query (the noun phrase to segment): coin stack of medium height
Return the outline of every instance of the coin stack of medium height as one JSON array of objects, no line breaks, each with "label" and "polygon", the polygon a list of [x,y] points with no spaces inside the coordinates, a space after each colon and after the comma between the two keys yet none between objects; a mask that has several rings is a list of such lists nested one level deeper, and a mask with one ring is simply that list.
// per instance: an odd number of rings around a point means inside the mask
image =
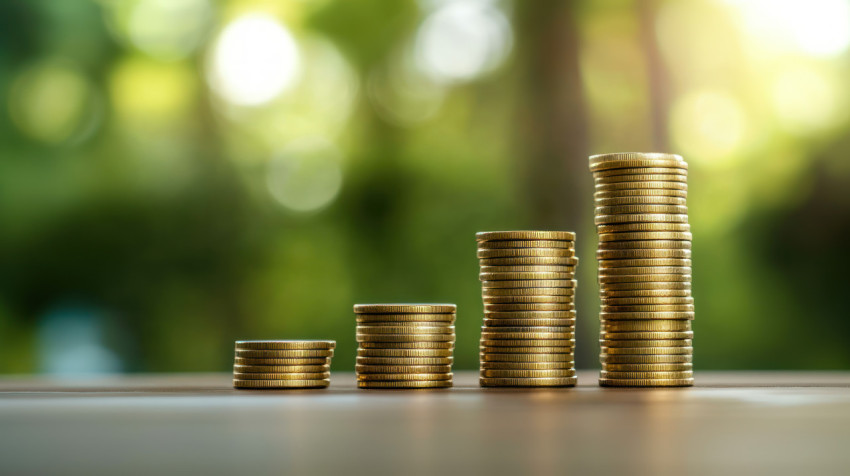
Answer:
[{"label": "coin stack of medium height", "polygon": [[335,341],[323,340],[262,340],[258,341],[235,341],[234,381],[234,388],[253,389],[314,388],[326,388],[329,384],[331,359],[335,348]]},{"label": "coin stack of medium height", "polygon": [[595,205],[595,221],[599,235],[598,261],[601,300],[601,359],[603,368],[599,383],[604,386],[693,386],[692,357],[693,351],[691,322],[694,316],[694,307],[691,295],[691,236],[686,206],[688,165],[680,156],[668,154],[621,153],[590,156],[590,167],[596,182]]},{"label": "coin stack of medium height", "polygon": [[449,388],[453,384],[451,369],[455,339],[456,306],[452,304],[359,304],[354,306],[356,317],[356,337],[359,344],[355,369],[359,388],[369,389],[386,388],[404,389],[425,388]]},{"label": "coin stack of medium height", "polygon": [[578,260],[575,256],[575,234],[570,232],[546,231],[507,231],[503,232],[481,232],[476,235],[485,315],[480,346],[480,384],[487,387],[504,386],[572,386],[576,384],[574,360],[575,334],[575,315],[574,296],[576,287],[575,272]]}]

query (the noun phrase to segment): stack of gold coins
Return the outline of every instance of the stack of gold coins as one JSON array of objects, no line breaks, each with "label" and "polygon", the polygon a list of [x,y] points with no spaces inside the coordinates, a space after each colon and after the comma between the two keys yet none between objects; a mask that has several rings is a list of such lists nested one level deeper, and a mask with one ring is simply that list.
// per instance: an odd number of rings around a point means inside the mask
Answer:
[{"label": "stack of gold coins", "polygon": [[360,304],[353,306],[356,317],[356,337],[359,344],[355,369],[359,388],[370,389],[415,389],[451,387],[453,382],[451,369],[455,339],[456,306],[452,304]]},{"label": "stack of gold coins", "polygon": [[241,389],[273,389],[324,388],[329,385],[331,359],[335,348],[335,341],[325,340],[260,340],[258,341],[236,341],[235,346],[234,377],[234,387]]},{"label": "stack of gold coins", "polygon": [[501,232],[481,232],[476,235],[485,315],[480,344],[480,385],[487,387],[531,387],[574,386],[576,382],[574,359],[575,335],[575,311],[574,298],[576,286],[575,271],[578,261],[575,255],[575,233],[561,231],[505,231]]},{"label": "stack of gold coins", "polygon": [[634,387],[679,386],[693,386],[692,356],[693,352],[691,322],[694,316],[694,306],[691,294],[691,236],[686,206],[688,165],[680,156],[669,154],[618,153],[590,156],[590,167],[595,179],[595,220],[599,237],[598,260],[601,301],[601,385]]}]

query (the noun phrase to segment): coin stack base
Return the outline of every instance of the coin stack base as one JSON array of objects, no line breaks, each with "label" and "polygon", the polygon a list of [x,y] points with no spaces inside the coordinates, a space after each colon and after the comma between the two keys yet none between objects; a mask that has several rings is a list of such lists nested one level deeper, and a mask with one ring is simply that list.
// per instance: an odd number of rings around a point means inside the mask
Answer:
[{"label": "coin stack base", "polygon": [[595,221],[599,235],[598,252],[600,293],[602,301],[600,338],[602,370],[599,381],[600,385],[614,387],[677,387],[693,385],[692,354],[694,304],[691,295],[691,237],[686,205],[688,165],[680,156],[669,154],[622,153],[590,156],[590,167],[596,183],[596,208]]},{"label": "coin stack base", "polygon": [[452,365],[455,340],[455,330],[456,306],[452,304],[364,304],[353,306],[356,317],[356,337],[359,345],[355,370],[359,389],[434,389],[451,387],[453,383]]},{"label": "coin stack base", "polygon": [[326,388],[330,382],[330,364],[336,341],[310,340],[261,340],[259,341],[236,341],[235,346],[234,376],[233,381],[234,389],[293,389]]},{"label": "coin stack base", "polygon": [[481,232],[476,235],[485,315],[480,344],[480,385],[484,387],[562,387],[576,385],[576,373],[574,363],[575,331],[575,313],[574,298],[576,285],[575,272],[578,260],[575,256],[575,234],[570,232],[544,231],[506,231],[502,232]]}]

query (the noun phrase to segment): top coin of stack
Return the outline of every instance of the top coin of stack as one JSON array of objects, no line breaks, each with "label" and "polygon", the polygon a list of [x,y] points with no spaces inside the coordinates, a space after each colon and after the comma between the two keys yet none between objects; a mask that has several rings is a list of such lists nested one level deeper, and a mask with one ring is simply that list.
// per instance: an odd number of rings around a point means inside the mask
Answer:
[{"label": "top coin of stack", "polygon": [[335,347],[335,341],[325,340],[261,340],[257,341],[235,341],[234,381],[234,388],[251,389],[301,388],[324,388],[329,385],[330,371],[330,363]]},{"label": "top coin of stack", "polygon": [[378,388],[412,389],[417,388],[444,388],[453,386],[451,368],[455,339],[456,306],[452,304],[360,304],[353,306],[356,317],[356,336],[359,344],[355,369],[359,388],[373,389]]},{"label": "top coin of stack", "polygon": [[575,270],[578,260],[575,256],[575,234],[570,232],[548,231],[507,231],[503,232],[481,232],[476,235],[485,314],[480,347],[480,384],[487,387],[504,386],[508,387],[573,386],[576,382],[574,363],[575,331],[575,314],[574,297],[576,285]]},{"label": "top coin of stack", "polygon": [[691,321],[695,315],[691,293],[691,236],[686,206],[688,165],[680,156],[671,154],[618,153],[590,156],[590,167],[595,179],[595,222],[599,236],[598,258],[600,290],[602,302],[600,318],[601,322],[602,370],[600,384],[606,386],[693,386]]}]

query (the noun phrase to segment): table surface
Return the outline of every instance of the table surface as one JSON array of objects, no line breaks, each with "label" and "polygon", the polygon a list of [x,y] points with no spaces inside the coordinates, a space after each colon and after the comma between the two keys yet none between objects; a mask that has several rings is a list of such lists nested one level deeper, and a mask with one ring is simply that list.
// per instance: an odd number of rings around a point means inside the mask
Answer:
[{"label": "table surface", "polygon": [[0,379],[0,474],[129,474],[172,473],[379,474],[495,474],[608,473],[622,470],[628,474],[768,474],[848,474],[850,470],[850,372],[832,373],[696,372],[697,387],[680,389],[613,389],[597,387],[595,371],[579,372],[579,387],[568,389],[481,389],[475,372],[456,372],[454,389],[426,391],[358,390],[352,373],[334,372],[330,389],[257,391],[231,389],[229,375],[172,374],[65,380],[8,377]]}]

